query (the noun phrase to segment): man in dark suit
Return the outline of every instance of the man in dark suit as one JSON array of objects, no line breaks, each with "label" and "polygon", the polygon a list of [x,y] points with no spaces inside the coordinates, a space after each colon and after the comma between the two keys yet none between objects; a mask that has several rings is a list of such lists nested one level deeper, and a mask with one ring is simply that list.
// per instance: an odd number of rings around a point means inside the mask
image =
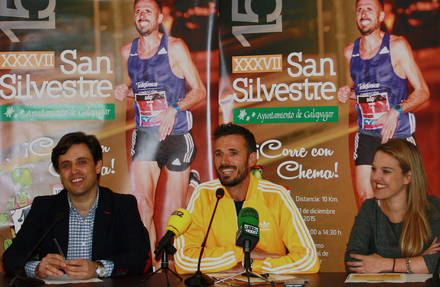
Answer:
[{"label": "man in dark suit", "polygon": [[[3,267],[7,273],[18,273],[24,268],[27,276],[44,278],[48,276],[60,276],[65,273],[73,278],[82,279],[97,277],[107,277],[112,275],[141,273],[151,270],[151,257],[148,233],[141,221],[137,207],[136,199],[131,195],[118,194],[98,185],[99,177],[102,165],[102,152],[100,143],[95,136],[78,132],[64,135],[52,151],[52,164],[59,175],[64,188],[58,195],[35,197],[31,209],[21,229],[3,256]],[[41,237],[45,237],[36,251],[31,251]]]}]

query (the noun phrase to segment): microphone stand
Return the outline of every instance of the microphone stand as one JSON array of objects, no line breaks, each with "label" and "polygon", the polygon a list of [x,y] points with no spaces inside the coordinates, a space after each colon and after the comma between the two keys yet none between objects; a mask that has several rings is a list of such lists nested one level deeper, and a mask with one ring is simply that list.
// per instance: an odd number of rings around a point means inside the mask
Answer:
[{"label": "microphone stand", "polygon": [[270,285],[275,286],[275,282],[274,281],[270,281],[267,277],[266,275],[266,277],[262,275],[255,272],[253,272],[251,268],[246,268],[245,273],[240,273],[243,275],[246,274],[246,275],[248,279],[248,284],[250,287],[250,277],[255,277],[260,279],[266,282],[267,283],[272,284]]},{"label": "microphone stand", "polygon": [[46,283],[42,280],[37,278],[31,277],[27,277],[24,271],[22,269],[21,271],[17,273],[10,283],[9,286],[22,287],[27,287],[40,286],[45,284]]},{"label": "microphone stand", "polygon": [[163,270],[163,273],[165,273],[166,280],[167,284],[167,286],[171,286],[169,284],[168,272],[170,272],[181,281],[183,280],[176,272],[169,268],[168,255],[174,255],[176,251],[176,248],[170,244],[164,247],[162,254],[162,256],[161,267],[154,272],[149,274],[144,280],[145,281],[149,279],[149,278]]},{"label": "microphone stand", "polygon": [[229,279],[232,279],[240,275],[246,276],[248,280],[248,286],[250,286],[250,277],[253,277],[258,278],[265,281],[265,282],[275,286],[275,282],[270,280],[266,277],[262,275],[252,271],[251,264],[250,251],[250,242],[249,240],[245,240],[244,247],[243,246],[244,254],[244,264],[245,272],[240,272],[231,276],[222,279],[215,282],[216,284],[225,281]]},{"label": "microphone stand", "polygon": [[252,272],[251,266],[250,249],[250,242],[249,240],[245,240],[244,248],[244,263],[245,271],[248,281],[248,286],[250,286],[250,279],[251,275],[250,272]]},{"label": "microphone stand", "polygon": [[56,227],[55,226],[65,218],[64,214],[60,213],[61,214],[57,214],[55,220],[43,234],[36,243],[31,250],[26,256],[22,267],[9,284],[9,286],[22,287],[40,286],[46,283],[42,280],[37,278],[31,277],[27,277],[25,273],[24,266],[29,259],[31,258],[33,254],[52,230]]},{"label": "microphone stand", "polygon": [[202,274],[201,270],[201,261],[206,244],[207,239],[212,223],[215,214],[219,201],[223,196],[225,191],[219,192],[220,188],[216,192],[216,194],[217,200],[210,220],[206,234],[201,246],[201,250],[199,256],[197,270],[194,275],[184,281],[186,286],[208,286],[213,285],[214,281],[213,279],[206,275]]},{"label": "microphone stand", "polygon": [[267,277],[269,276],[268,274],[262,275],[255,272],[254,272],[250,269],[251,270],[246,270],[243,272],[239,272],[228,277],[215,281],[215,284],[217,284],[234,278],[241,275],[243,276],[247,276],[248,281],[248,285],[250,285],[250,277],[253,277],[258,278],[265,281],[265,282],[270,284],[273,286],[277,285],[276,284],[274,281],[270,281]]}]

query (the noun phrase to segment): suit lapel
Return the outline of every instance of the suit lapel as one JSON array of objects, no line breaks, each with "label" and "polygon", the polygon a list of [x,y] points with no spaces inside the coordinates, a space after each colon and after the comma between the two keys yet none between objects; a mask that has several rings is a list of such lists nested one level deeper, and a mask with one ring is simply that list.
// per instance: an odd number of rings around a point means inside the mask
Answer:
[{"label": "suit lapel", "polygon": [[105,254],[109,254],[105,249],[106,244],[102,244],[109,240],[109,231],[110,231],[113,214],[112,213],[112,205],[113,203],[111,191],[103,187],[99,187],[99,197],[98,206],[95,215],[94,228],[93,233],[92,256],[92,260],[105,259]]},{"label": "suit lapel", "polygon": [[63,219],[58,223],[54,230],[54,236],[58,241],[63,252],[65,256],[67,256],[68,248],[69,223],[69,214],[70,208],[68,202],[67,196],[67,192],[64,188],[56,198],[56,203],[54,206],[54,216],[56,217],[62,215]]}]

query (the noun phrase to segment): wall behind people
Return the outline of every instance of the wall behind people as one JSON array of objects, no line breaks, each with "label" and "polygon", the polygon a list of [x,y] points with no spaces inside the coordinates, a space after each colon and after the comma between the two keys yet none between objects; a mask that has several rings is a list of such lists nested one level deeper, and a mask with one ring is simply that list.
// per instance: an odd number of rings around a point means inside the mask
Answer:
[{"label": "wall behind people", "polygon": [[[197,171],[202,182],[216,177],[211,167],[211,127],[219,123],[232,121],[250,128],[257,138],[259,164],[263,166],[263,177],[289,188],[308,226],[322,261],[322,271],[342,271],[345,245],[357,210],[352,182],[353,172],[353,136],[356,129],[354,104],[338,105],[336,94],[337,88],[350,82],[343,51],[344,46],[358,37],[355,21],[354,0],[310,1],[252,0],[249,8],[243,0],[212,1],[167,0],[163,2],[164,22],[161,31],[184,39],[207,90],[207,100],[195,106],[193,136],[198,152],[191,168]],[[49,160],[52,148],[64,133],[80,130],[97,135],[103,145],[104,161],[101,184],[121,193],[133,193],[130,177],[132,131],[135,125],[132,99],[119,103],[113,96],[114,86],[128,81],[127,71],[120,53],[121,46],[138,36],[133,21],[133,0],[110,1],[82,0],[78,1],[50,0],[46,1],[17,1],[23,5],[15,7],[4,1],[0,10],[0,104],[0,251],[6,248],[20,226],[35,196],[56,193],[62,188]],[[436,148],[440,126],[438,104],[440,63],[436,62],[439,47],[431,44],[413,51],[431,92],[431,103],[416,113],[418,124],[416,137],[431,184],[431,192],[436,193],[440,184],[437,176],[440,157]],[[432,13],[439,13],[435,6]]]}]

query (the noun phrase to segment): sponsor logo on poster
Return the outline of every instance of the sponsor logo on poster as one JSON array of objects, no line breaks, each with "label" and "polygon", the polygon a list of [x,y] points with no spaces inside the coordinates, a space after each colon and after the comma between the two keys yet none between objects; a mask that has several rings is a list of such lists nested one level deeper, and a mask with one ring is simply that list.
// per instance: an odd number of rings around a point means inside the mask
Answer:
[{"label": "sponsor logo on poster", "polygon": [[313,123],[338,122],[338,106],[318,106],[316,107],[282,107],[260,108],[244,108],[234,109],[234,123],[239,124],[255,124],[278,123],[300,123],[309,122]]},{"label": "sponsor logo on poster", "polygon": [[59,105],[6,105],[0,106],[0,122],[13,121],[38,121],[61,120],[111,120],[115,119],[115,104],[61,104]]}]

